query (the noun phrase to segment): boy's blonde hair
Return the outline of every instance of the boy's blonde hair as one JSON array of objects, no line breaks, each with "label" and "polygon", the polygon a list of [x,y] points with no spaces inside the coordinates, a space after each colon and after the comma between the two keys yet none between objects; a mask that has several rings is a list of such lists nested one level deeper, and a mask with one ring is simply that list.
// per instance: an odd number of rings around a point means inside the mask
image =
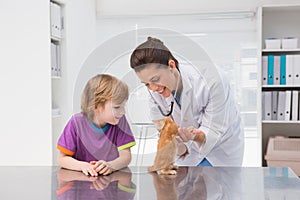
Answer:
[{"label": "boy's blonde hair", "polygon": [[128,85],[115,77],[107,74],[98,74],[89,80],[86,85],[83,91],[81,98],[81,112],[86,116],[87,116],[90,121],[92,121],[94,117],[94,110],[99,106],[104,108],[105,103],[110,100],[116,104],[120,104],[128,99],[129,93]]}]

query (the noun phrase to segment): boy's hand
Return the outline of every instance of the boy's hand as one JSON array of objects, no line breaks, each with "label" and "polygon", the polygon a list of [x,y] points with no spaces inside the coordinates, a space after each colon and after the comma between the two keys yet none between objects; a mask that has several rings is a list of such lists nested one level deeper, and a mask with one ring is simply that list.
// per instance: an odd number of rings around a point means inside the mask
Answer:
[{"label": "boy's hand", "polygon": [[95,162],[97,161],[91,161],[91,164],[93,164],[93,169],[100,174],[104,175],[108,175],[112,173],[114,171],[111,165],[107,162],[103,160],[98,160],[100,161]]},{"label": "boy's hand", "polygon": [[94,177],[98,176],[98,174],[96,170],[94,169],[94,165],[90,163],[85,163],[81,168],[81,170],[84,174],[88,176],[88,175],[92,176],[96,176]]}]

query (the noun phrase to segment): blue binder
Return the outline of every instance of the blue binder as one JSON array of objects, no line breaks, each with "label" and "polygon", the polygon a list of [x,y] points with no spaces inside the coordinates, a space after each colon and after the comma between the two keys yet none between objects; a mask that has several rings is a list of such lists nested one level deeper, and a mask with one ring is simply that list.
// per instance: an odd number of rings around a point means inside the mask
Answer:
[{"label": "blue binder", "polygon": [[286,55],[280,55],[280,85],[286,85]]},{"label": "blue binder", "polygon": [[268,85],[273,85],[274,83],[274,55],[268,55]]}]

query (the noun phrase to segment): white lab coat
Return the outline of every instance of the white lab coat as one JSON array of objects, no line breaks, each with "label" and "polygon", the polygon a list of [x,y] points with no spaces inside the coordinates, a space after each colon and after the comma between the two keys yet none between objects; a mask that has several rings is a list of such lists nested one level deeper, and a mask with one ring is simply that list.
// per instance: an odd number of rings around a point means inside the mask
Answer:
[{"label": "white lab coat", "polygon": [[[183,159],[176,158],[176,164],[180,166],[194,166],[198,164],[205,158],[214,166],[241,166],[243,158],[244,148],[244,136],[239,113],[237,109],[229,82],[219,72],[213,64],[205,68],[196,68],[190,65],[179,67],[183,83],[183,88],[181,96],[181,110],[175,100],[172,117],[177,124],[181,127],[188,127],[192,126],[201,130],[206,136],[206,142],[201,145],[193,141],[186,142],[189,152],[189,154]],[[159,93],[152,92],[154,98],[164,111],[169,110],[169,106],[174,99],[172,95],[165,99]],[[150,112],[151,118],[155,120],[163,118],[152,98],[149,98]]]}]

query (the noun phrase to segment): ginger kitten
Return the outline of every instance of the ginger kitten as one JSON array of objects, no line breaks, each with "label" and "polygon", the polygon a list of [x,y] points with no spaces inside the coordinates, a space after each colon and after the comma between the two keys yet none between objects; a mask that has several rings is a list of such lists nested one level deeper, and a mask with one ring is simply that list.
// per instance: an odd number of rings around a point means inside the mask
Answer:
[{"label": "ginger kitten", "polygon": [[175,175],[176,173],[177,166],[174,165],[174,161],[176,152],[176,140],[175,136],[177,135],[178,131],[178,127],[174,121],[169,117],[166,118],[166,119],[154,121],[158,124],[158,129],[159,131],[161,126],[162,128],[160,132],[160,137],[158,141],[157,151],[153,166],[149,167],[148,170],[150,172],[154,172],[158,171],[160,175],[161,174]]}]

